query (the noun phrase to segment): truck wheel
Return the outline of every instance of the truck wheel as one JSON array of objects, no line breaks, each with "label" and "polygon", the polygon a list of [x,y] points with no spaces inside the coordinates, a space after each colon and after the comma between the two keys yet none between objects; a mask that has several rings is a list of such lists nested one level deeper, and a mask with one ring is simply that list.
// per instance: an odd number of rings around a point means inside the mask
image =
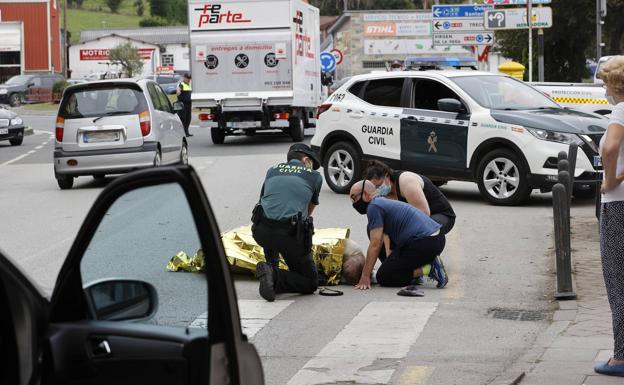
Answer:
[{"label": "truck wheel", "polygon": [[351,143],[345,142],[338,142],[330,147],[324,159],[323,163],[325,179],[332,190],[337,193],[344,194],[348,193],[352,185],[361,178],[362,171],[361,168],[361,157],[359,153]]},{"label": "truck wheel", "polygon": [[221,129],[217,127],[212,127],[211,130],[211,138],[214,144],[223,144],[226,136],[225,132]]},{"label": "truck wheel", "polygon": [[58,186],[63,190],[71,189],[73,185],[74,177],[65,175],[63,176],[58,176],[57,179]]},{"label": "truck wheel", "polygon": [[22,98],[20,94],[18,93],[12,93],[9,98],[9,102],[10,106],[15,107],[17,107],[21,105],[22,103]]},{"label": "truck wheel", "polygon": [[519,157],[513,152],[507,149],[499,149],[490,152],[484,156],[479,164],[477,171],[477,179],[478,187],[482,196],[490,203],[496,205],[509,206],[518,205],[526,201],[530,195],[532,189],[528,185],[526,167]]},{"label": "truck wheel", "polygon": [[302,117],[294,117],[289,120],[289,133],[291,137],[294,142],[300,142],[304,140],[304,123]]}]

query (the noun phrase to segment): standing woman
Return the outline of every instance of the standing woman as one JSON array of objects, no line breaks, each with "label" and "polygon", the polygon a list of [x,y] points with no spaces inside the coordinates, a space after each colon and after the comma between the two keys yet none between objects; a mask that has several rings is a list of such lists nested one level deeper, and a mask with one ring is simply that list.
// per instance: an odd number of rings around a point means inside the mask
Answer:
[{"label": "standing woman", "polygon": [[624,172],[624,56],[615,56],[603,65],[599,73],[600,78],[604,81],[607,97],[610,103],[615,105],[607,130],[600,143],[600,149],[604,171],[602,190],[602,204],[600,220],[600,238],[603,273],[609,302],[612,313],[614,340],[614,357],[607,362],[597,364],[594,368],[597,373],[616,376],[624,376],[624,243],[621,239],[624,235]]}]

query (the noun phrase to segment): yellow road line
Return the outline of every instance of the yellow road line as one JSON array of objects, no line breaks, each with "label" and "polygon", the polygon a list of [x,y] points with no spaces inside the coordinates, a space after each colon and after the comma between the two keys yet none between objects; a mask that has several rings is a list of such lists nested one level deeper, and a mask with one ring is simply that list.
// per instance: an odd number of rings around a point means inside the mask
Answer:
[{"label": "yellow road line", "polygon": [[456,226],[446,237],[446,242],[445,249],[442,254],[444,264],[449,275],[449,282],[445,289],[444,288],[443,298],[454,300],[463,298],[465,293],[464,265],[465,263],[464,249],[462,243],[461,230]]},{"label": "yellow road line", "polygon": [[406,368],[402,374],[399,380],[398,385],[426,385],[427,381],[432,374],[435,369],[434,367],[422,366],[412,366]]}]

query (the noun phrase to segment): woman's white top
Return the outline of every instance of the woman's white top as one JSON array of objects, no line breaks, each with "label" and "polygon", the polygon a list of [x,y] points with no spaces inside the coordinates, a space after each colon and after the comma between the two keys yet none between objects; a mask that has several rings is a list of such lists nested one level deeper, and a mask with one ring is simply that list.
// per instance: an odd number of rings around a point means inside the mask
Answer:
[{"label": "woman's white top", "polygon": [[[606,193],[602,194],[602,202],[624,201],[624,182],[612,190]],[[624,101],[615,106],[611,115],[610,118],[608,131],[614,124],[624,126]],[[619,154],[617,160],[616,175],[620,175],[624,173],[624,141],[620,146]],[[602,150],[607,134],[605,133],[600,142],[600,149],[602,155]]]}]

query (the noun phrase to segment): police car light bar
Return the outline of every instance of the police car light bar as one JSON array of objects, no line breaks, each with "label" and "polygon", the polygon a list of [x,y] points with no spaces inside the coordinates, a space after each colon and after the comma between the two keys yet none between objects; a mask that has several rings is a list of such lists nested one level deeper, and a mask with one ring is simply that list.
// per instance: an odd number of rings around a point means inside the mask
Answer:
[{"label": "police car light bar", "polygon": [[407,57],[404,62],[404,68],[407,70],[415,70],[438,69],[453,67],[458,69],[465,68],[477,69],[477,61],[472,57]]}]

